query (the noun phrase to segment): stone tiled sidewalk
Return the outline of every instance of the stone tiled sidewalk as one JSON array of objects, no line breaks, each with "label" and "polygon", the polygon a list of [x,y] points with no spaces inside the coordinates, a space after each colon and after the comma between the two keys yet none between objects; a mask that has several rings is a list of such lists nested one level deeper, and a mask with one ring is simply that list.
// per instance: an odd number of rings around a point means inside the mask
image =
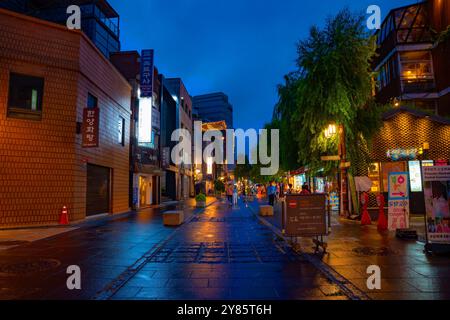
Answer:
[{"label": "stone tiled sidewalk", "polygon": [[[90,299],[143,255],[173,232],[173,228],[164,227],[162,221],[162,209],[147,209],[142,211],[95,221],[86,222],[77,229],[54,235],[48,233],[40,234],[44,239],[37,240],[26,244],[0,251],[0,299]],[[69,265],[77,265],[81,268],[82,282],[82,291],[69,291],[66,286],[67,275],[66,270]],[[20,234],[39,233],[39,229],[5,231],[12,239],[16,238]],[[193,206],[194,202],[190,200],[179,209],[184,208],[187,217],[191,216],[195,210]],[[216,199],[209,198],[209,204],[213,203]]]},{"label": "stone tiled sidewalk", "polygon": [[[379,232],[375,224],[363,227],[358,223],[341,219],[335,213],[332,219],[332,232],[327,239],[329,252],[322,257],[316,257],[344,277],[352,284],[365,293],[372,299],[383,299],[445,300],[450,299],[450,256],[429,256],[424,253],[424,244],[416,241],[396,239],[394,232]],[[381,290],[369,290],[366,283],[368,275],[366,272],[369,265],[378,265],[381,269]],[[280,229],[281,223],[281,214],[277,209],[275,216],[264,219]],[[301,241],[303,251],[310,251],[311,241]]]},{"label": "stone tiled sidewalk", "polygon": [[181,228],[149,258],[143,267],[110,298],[114,299],[185,300],[199,300],[224,299],[228,300],[255,299],[269,300],[312,299],[347,299],[336,284],[331,282],[316,268],[276,239],[268,228],[260,224],[249,209],[241,202],[238,208],[231,208],[224,202],[210,207]]}]

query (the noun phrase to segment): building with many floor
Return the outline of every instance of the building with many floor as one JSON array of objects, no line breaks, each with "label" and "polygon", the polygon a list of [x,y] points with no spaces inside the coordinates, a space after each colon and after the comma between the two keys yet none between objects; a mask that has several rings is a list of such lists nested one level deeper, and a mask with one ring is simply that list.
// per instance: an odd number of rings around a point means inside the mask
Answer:
[{"label": "building with many floor", "polygon": [[450,1],[428,0],[394,9],[388,14],[377,34],[378,51],[379,55],[374,62],[374,68],[378,75],[377,97],[380,102],[411,107],[443,116],[450,116],[450,39],[448,35],[450,22]]},{"label": "building with many floor", "polygon": [[194,113],[196,117],[204,122],[210,122],[225,121],[228,129],[234,128],[233,123],[233,107],[229,101],[229,99],[227,95],[221,92],[217,92],[219,93],[214,93],[195,96],[193,98],[193,103]]},{"label": "building with many floor", "polygon": [[150,105],[140,98],[140,91],[141,55],[136,51],[128,51],[124,52],[112,53],[110,59],[116,67],[129,82],[133,89],[131,100],[131,108],[132,112],[130,132],[130,206],[134,209],[140,209],[155,205],[160,204],[161,200],[160,185],[160,179],[162,175],[160,150],[161,120],[161,84],[159,80],[157,68],[153,68],[153,95]]},{"label": "building with many floor", "polygon": [[131,86],[92,41],[82,31],[70,30],[63,26],[6,10],[0,9],[0,103],[0,227],[9,227],[57,224],[62,208],[68,207],[70,221],[78,221],[94,215],[123,213],[129,210],[129,141]]}]

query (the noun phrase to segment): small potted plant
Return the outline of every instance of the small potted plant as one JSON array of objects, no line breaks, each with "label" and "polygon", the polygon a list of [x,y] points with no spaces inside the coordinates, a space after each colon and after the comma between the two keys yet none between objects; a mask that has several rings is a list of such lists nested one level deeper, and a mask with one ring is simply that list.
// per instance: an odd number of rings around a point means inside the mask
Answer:
[{"label": "small potted plant", "polygon": [[205,208],[206,206],[206,197],[202,192],[195,197],[196,203],[196,207],[199,208]]}]

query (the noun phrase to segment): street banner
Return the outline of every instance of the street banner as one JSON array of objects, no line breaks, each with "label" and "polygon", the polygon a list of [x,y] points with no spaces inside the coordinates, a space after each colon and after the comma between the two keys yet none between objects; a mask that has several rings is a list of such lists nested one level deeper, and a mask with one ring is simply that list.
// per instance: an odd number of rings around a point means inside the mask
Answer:
[{"label": "street banner", "polygon": [[390,173],[388,179],[388,228],[390,231],[394,231],[398,229],[405,229],[409,228],[409,217],[410,213],[409,202],[409,176],[408,172],[399,172],[395,173]]},{"label": "street banner", "polygon": [[431,167],[423,167],[424,194],[427,219],[427,234],[429,243],[441,243],[450,244],[450,166],[435,166]]},{"label": "street banner", "polygon": [[327,213],[326,208],[326,194],[316,194],[312,195],[286,195],[286,236],[305,237],[312,237],[326,235],[327,233],[327,221],[326,217]]},{"label": "street banner", "polygon": [[82,134],[82,148],[94,148],[99,146],[99,112],[100,112],[99,108],[85,108],[83,111]]},{"label": "street banner", "polygon": [[154,66],[154,50],[142,50],[141,57],[141,61],[140,84],[140,98],[153,98],[153,88]]}]

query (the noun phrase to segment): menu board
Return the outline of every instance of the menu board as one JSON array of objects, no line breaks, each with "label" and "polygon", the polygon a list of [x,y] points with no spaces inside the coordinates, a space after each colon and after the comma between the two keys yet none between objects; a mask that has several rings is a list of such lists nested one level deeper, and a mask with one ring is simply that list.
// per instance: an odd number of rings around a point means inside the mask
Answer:
[{"label": "menu board", "polygon": [[326,211],[326,194],[317,194],[312,195],[286,195],[286,236],[305,237],[313,237],[327,234]]}]

